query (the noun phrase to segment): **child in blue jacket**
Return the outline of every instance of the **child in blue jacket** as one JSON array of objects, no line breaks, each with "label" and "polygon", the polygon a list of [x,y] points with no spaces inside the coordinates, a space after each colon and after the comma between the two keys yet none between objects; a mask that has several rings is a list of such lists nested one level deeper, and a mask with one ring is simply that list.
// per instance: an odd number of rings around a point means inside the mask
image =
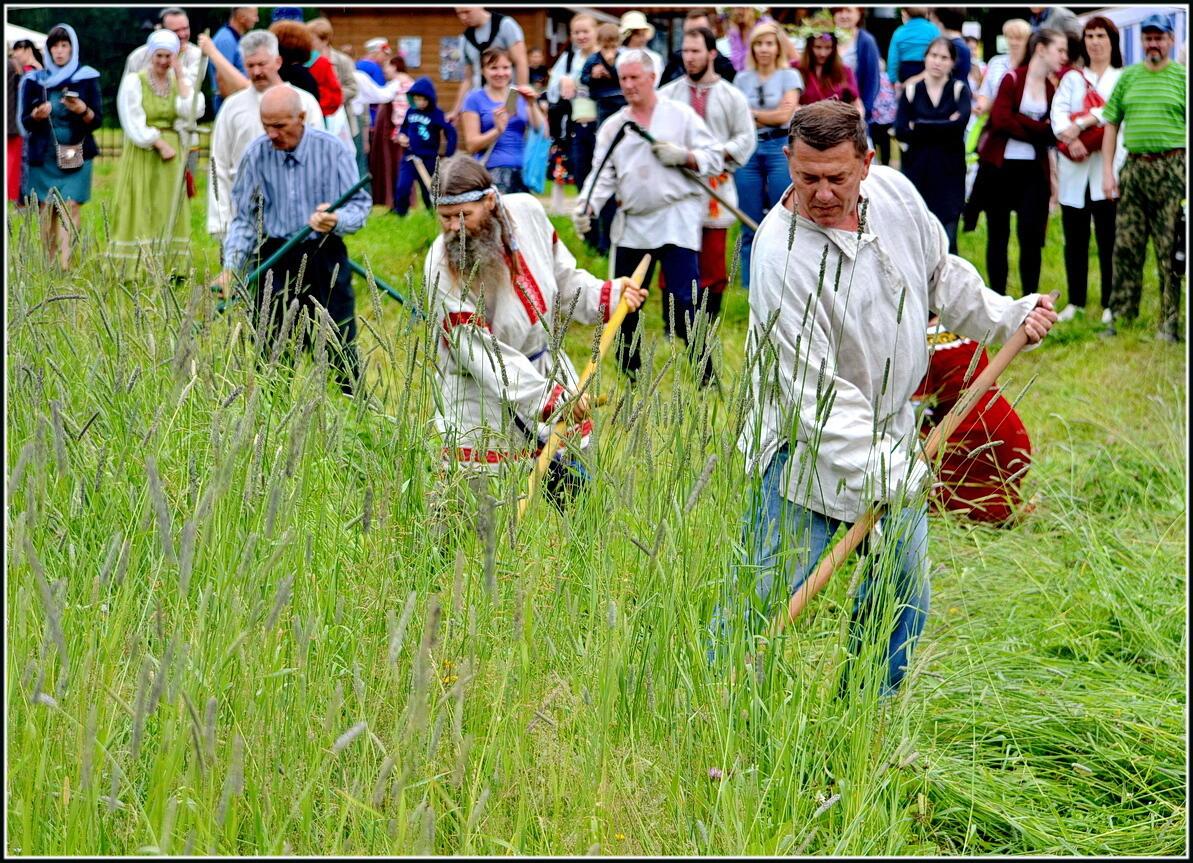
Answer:
[{"label": "child in blue jacket", "polygon": [[422,76],[405,93],[410,106],[399,131],[398,142],[405,150],[395,184],[394,211],[399,216],[407,215],[411,191],[417,179],[424,203],[429,210],[432,206],[429,188],[423,183],[413,160],[420,160],[429,176],[433,176],[437,158],[452,156],[457,146],[457,133],[453,126],[447,123],[444,113],[437,106],[435,89],[430,77]]}]

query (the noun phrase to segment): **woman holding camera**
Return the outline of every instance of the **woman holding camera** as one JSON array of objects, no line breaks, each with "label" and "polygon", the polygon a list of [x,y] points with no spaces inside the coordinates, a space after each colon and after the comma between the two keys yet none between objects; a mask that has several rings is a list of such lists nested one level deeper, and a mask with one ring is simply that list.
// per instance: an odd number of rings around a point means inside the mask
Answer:
[{"label": "woman holding camera", "polygon": [[[90,199],[92,182],[92,160],[99,152],[92,133],[103,121],[98,73],[93,67],[80,65],[77,35],[69,25],[59,23],[47,35],[45,68],[29,72],[21,80],[19,91],[21,132],[26,136],[27,192],[30,197],[35,195],[40,206],[43,241],[47,251],[64,270],[70,267],[71,239],[79,230],[81,205]],[[64,224],[64,213],[71,220],[71,225]],[[54,198],[62,199],[58,207]]]}]

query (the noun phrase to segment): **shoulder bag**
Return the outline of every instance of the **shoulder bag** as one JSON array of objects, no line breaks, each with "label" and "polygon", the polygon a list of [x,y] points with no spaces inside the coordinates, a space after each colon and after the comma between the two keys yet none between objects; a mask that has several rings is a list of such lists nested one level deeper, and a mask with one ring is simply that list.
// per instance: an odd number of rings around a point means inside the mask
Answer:
[{"label": "shoulder bag", "polygon": [[[1069,143],[1062,141],[1058,141],[1058,151],[1073,162],[1085,161],[1092,154],[1100,151],[1104,134],[1104,127],[1099,121],[1092,126],[1081,131],[1078,138],[1087,151],[1086,156],[1078,158],[1071,155],[1069,151]],[[1081,118],[1088,116],[1096,118],[1093,114],[1093,109],[1105,106],[1105,100],[1085,76],[1081,74],[1082,81],[1086,84],[1086,89],[1081,110],[1071,114],[1071,120],[1075,123]]]}]

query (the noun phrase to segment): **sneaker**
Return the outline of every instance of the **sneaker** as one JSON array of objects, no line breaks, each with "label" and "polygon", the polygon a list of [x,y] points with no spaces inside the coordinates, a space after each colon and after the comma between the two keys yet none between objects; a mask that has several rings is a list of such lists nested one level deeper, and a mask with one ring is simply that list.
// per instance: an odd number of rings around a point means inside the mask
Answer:
[{"label": "sneaker", "polygon": [[1106,308],[1103,312],[1101,318],[1101,323],[1106,324],[1111,324],[1113,319],[1113,315],[1110,309]]},{"label": "sneaker", "polygon": [[1058,322],[1065,322],[1070,321],[1080,314],[1084,315],[1084,308],[1080,306],[1069,304],[1058,314]]}]

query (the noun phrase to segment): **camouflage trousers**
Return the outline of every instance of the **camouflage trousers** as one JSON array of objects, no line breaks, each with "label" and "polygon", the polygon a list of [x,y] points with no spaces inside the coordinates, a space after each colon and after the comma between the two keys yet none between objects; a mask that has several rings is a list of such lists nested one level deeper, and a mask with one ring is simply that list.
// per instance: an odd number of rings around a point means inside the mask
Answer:
[{"label": "camouflage trousers", "polygon": [[1117,212],[1113,264],[1113,286],[1109,303],[1115,318],[1134,319],[1138,314],[1142,288],[1142,275],[1149,236],[1153,242],[1159,271],[1160,299],[1159,329],[1177,334],[1183,266],[1178,270],[1173,263],[1180,213],[1185,196],[1185,155],[1181,154],[1153,160],[1129,158],[1123,166],[1119,177],[1120,195]]}]

